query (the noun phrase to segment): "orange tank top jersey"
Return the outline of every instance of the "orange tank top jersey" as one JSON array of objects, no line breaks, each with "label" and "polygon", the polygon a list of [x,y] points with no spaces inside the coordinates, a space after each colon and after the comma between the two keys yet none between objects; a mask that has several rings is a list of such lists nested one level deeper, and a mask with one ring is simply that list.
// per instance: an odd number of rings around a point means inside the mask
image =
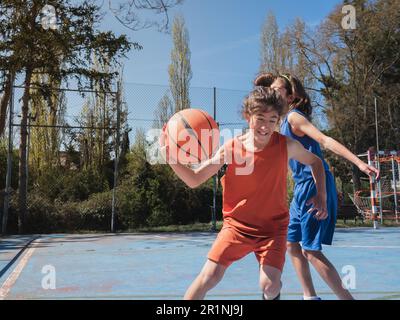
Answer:
[{"label": "orange tank top jersey", "polygon": [[225,175],[221,179],[223,190],[223,210],[224,226],[230,226],[242,233],[259,237],[270,237],[280,233],[286,232],[289,219],[287,203],[287,174],[288,166],[286,138],[278,132],[274,132],[268,143],[262,150],[255,152],[246,151],[240,141],[236,137],[227,144],[227,154],[231,156]]}]

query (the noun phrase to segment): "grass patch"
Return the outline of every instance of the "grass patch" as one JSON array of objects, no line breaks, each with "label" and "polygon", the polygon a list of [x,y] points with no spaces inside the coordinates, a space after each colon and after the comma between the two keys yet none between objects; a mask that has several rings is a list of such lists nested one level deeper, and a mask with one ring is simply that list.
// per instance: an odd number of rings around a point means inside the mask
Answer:
[{"label": "grass patch", "polygon": [[[355,221],[353,220],[346,220],[346,222],[345,223],[343,219],[338,219],[336,224],[336,228],[343,228],[364,227],[368,227],[372,228],[374,223],[370,220],[365,220],[363,221],[359,219]],[[380,220],[378,223],[378,227],[400,227],[400,223],[396,223],[395,221],[391,220],[384,220],[383,224],[380,224]]]}]

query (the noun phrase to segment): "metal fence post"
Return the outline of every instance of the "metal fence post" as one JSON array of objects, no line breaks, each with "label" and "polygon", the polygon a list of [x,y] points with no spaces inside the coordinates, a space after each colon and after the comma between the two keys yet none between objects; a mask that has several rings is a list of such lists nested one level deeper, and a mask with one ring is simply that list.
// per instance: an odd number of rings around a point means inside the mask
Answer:
[{"label": "metal fence post", "polygon": [[[212,228],[211,230],[215,232],[216,230],[216,195],[217,189],[216,191],[217,185],[217,175],[214,175],[213,180],[213,198],[212,217]],[[214,112],[213,117],[216,122],[216,87],[214,87],[213,90],[213,108]]]},{"label": "metal fence post", "polygon": [[393,184],[394,200],[394,209],[395,211],[396,223],[398,223],[398,211],[399,211],[398,207],[397,188],[397,184],[395,168],[395,162],[393,154],[391,157],[392,173]]},{"label": "metal fence post", "polygon": [[[375,175],[369,177],[370,181],[370,188],[371,208],[371,213],[373,221],[373,228],[376,229],[378,228],[377,219],[378,209],[377,188],[377,183],[375,177]],[[372,166],[374,166],[376,160],[376,156],[372,150],[372,148],[371,147],[368,151],[368,164]],[[378,204],[381,205],[381,203]]]},{"label": "metal fence post", "polygon": [[12,139],[13,133],[13,127],[14,93],[14,75],[12,72],[11,79],[11,89],[9,107],[10,105],[9,112],[9,131],[8,144],[7,165],[6,186],[5,190],[4,207],[2,221],[2,234],[6,234],[7,226],[10,199],[11,189],[12,161],[13,145]]},{"label": "metal fence post", "polygon": [[[377,104],[377,97],[374,97],[375,117],[376,137],[376,149],[377,149],[376,153],[377,169],[380,170],[379,149],[379,134],[378,123]],[[380,219],[382,225],[383,223],[383,218],[382,203],[382,199],[381,184],[380,180],[378,182],[377,180],[378,187],[379,197],[379,201]]]},{"label": "metal fence post", "polygon": [[120,91],[121,89],[120,82],[118,82],[117,85],[116,101],[117,115],[117,121],[115,150],[114,173],[114,183],[112,195],[112,205],[111,228],[111,232],[115,232],[115,221],[116,209],[115,211],[116,203],[116,191],[118,175],[119,150],[120,146],[120,112],[121,96],[120,98],[121,93]]}]

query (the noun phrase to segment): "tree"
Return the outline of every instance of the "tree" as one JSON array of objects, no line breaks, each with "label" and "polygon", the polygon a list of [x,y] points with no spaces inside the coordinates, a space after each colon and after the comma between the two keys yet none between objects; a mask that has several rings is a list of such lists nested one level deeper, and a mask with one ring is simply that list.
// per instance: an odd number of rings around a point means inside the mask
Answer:
[{"label": "tree", "polygon": [[[270,72],[277,74],[289,73],[294,75],[303,83],[306,88],[312,88],[314,84],[314,80],[308,68],[307,62],[302,54],[297,50],[295,38],[302,37],[306,29],[306,24],[299,18],[296,19],[293,24],[288,25],[282,33],[278,27],[275,16],[272,12],[269,12],[264,23],[261,34],[261,44],[260,51],[261,55],[260,72]],[[311,101],[312,101],[319,106],[318,96],[312,91],[309,92]],[[314,122],[319,122],[317,118],[313,118]]]},{"label": "tree", "polygon": [[155,120],[153,126],[155,128],[162,128],[164,124],[166,124],[173,114],[174,112],[173,108],[173,104],[167,93],[166,92],[160,101],[156,110],[155,111]]},{"label": "tree", "polygon": [[[93,92],[87,95],[78,123],[85,128],[80,131],[77,136],[78,143],[83,155],[82,164],[85,168],[90,167],[100,169],[110,160],[111,156],[110,154],[114,148],[112,139],[114,130],[110,127],[116,127],[117,110],[116,105],[115,94],[109,92],[101,81],[94,80]],[[93,64],[92,68],[98,72],[111,73],[108,62],[106,64],[99,62],[104,60],[94,56],[92,57]]]},{"label": "tree", "polygon": [[[1,95],[0,102],[0,137],[4,134],[6,121],[7,109],[11,94],[11,88],[13,87],[15,74],[12,70],[10,71],[5,70],[5,71],[1,73],[0,79],[3,79],[4,81],[2,84],[2,90],[0,90],[4,93]],[[0,46],[1,48],[1,43]]]},{"label": "tree", "polygon": [[31,122],[36,125],[44,125],[44,127],[34,127],[30,129],[30,133],[31,137],[30,142],[30,161],[34,169],[39,172],[47,166],[53,166],[59,163],[59,153],[61,145],[61,141],[62,129],[55,127],[65,124],[64,115],[67,107],[65,93],[60,90],[60,81],[51,79],[47,74],[34,74],[32,78],[33,82],[39,87],[31,90],[31,113],[30,118],[35,120]]},{"label": "tree", "polygon": [[[375,145],[374,97],[378,96],[380,105],[379,124],[379,132],[385,132],[386,139],[382,142],[381,147],[395,147],[396,142],[400,140],[398,119],[400,118],[398,105],[399,99],[399,88],[398,79],[400,67],[400,54],[397,49],[400,43],[400,3],[394,0],[388,1],[379,0],[371,1],[358,0],[347,2],[356,7],[357,19],[357,25],[355,30],[347,30],[342,27],[341,23],[343,16],[340,5],[314,30],[301,32],[292,37],[298,50],[305,59],[306,65],[315,82],[315,86],[311,89],[320,94],[324,100],[324,110],[330,126],[332,136],[348,147],[355,154],[363,153],[371,146]],[[350,169],[347,163],[348,170],[340,173],[342,181],[348,181],[348,176],[350,172],[356,189],[360,189],[359,169],[354,166]]]},{"label": "tree", "polygon": [[306,87],[311,86],[312,78],[306,64],[305,58],[299,53],[293,40],[296,36],[301,35],[305,32],[306,24],[298,17],[293,24],[287,26],[283,33],[281,32],[278,27],[275,16],[272,12],[269,12],[264,23],[261,34],[261,55],[260,72],[271,72],[275,74],[289,73],[295,75],[298,79],[304,83]]},{"label": "tree", "polygon": [[55,0],[50,2],[55,10],[57,21],[56,28],[45,29],[44,19],[49,18],[41,16],[43,9],[49,2],[44,0],[17,1],[13,0],[3,0],[0,5],[0,68],[11,74],[22,74],[25,89],[22,99],[22,116],[20,138],[19,201],[19,231],[23,232],[25,223],[27,186],[26,182],[26,158],[27,122],[31,97],[30,89],[34,73],[44,72],[57,81],[76,79],[80,88],[96,79],[108,85],[114,75],[96,71],[87,66],[92,54],[101,52],[106,59],[111,63],[117,62],[132,46],[138,48],[137,44],[130,43],[125,36],[116,37],[112,32],[100,32],[95,26],[101,20],[100,8],[90,1],[84,1],[78,4],[69,0]]},{"label": "tree", "polygon": [[173,47],[171,54],[171,63],[169,66],[169,76],[170,88],[175,105],[175,112],[190,107],[189,89],[189,85],[192,75],[190,61],[189,34],[185,26],[185,22],[183,16],[177,16],[174,20],[172,29]]},{"label": "tree", "polygon": [[279,30],[277,22],[274,14],[270,11],[267,16],[264,24],[262,28],[261,37],[261,44],[260,49],[261,55],[260,72],[269,72],[276,73],[281,72],[282,68],[281,62],[284,58],[281,53],[281,42]]},{"label": "tree", "polygon": [[[121,3],[116,7],[112,6],[111,0],[109,0],[108,5],[110,10],[119,22],[126,27],[134,31],[137,31],[142,29],[156,27],[160,31],[169,31],[169,18],[168,11],[175,6],[182,4],[184,0],[127,0]],[[144,11],[151,12],[157,16],[150,19],[143,20],[143,18],[139,13]]]}]

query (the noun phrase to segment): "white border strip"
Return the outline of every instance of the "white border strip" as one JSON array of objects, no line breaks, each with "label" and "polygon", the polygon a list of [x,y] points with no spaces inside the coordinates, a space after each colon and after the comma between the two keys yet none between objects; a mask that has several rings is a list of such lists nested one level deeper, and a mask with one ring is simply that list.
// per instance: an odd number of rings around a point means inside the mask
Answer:
[{"label": "white border strip", "polygon": [[347,248],[364,248],[381,249],[400,249],[400,246],[388,246],[380,245],[382,246],[376,245],[332,245],[332,247]]},{"label": "white border strip", "polygon": [[[36,240],[33,240],[31,244],[28,246],[32,246],[26,252],[23,256],[18,264],[3,284],[0,289],[0,300],[5,300],[11,289],[13,287],[21,273],[24,268],[33,254],[36,248],[36,243],[34,243]],[[40,241],[40,239],[36,239],[39,241]]]}]

